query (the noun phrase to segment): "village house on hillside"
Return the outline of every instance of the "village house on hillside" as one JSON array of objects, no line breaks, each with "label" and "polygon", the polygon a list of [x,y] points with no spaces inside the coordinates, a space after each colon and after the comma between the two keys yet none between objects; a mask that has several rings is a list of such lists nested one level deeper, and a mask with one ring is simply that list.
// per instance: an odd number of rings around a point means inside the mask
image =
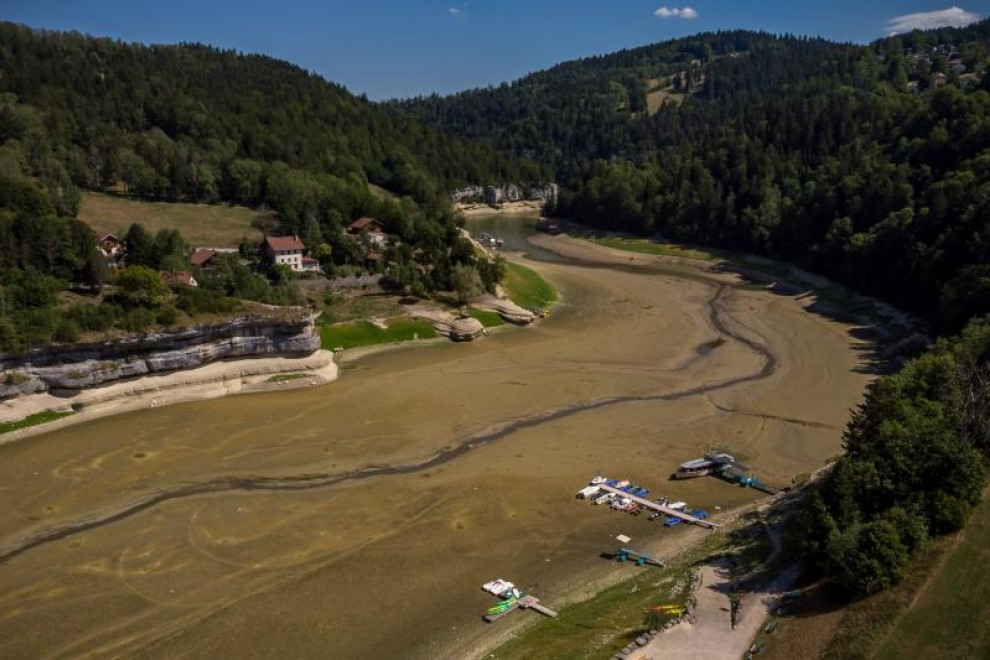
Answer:
[{"label": "village house on hillside", "polygon": [[378,220],[372,217],[361,217],[348,225],[346,229],[347,233],[354,235],[367,231],[373,234],[381,234],[384,230],[382,223]]},{"label": "village house on hillside", "polygon": [[303,261],[304,245],[296,235],[281,237],[266,237],[263,247],[267,258],[276,265],[285,265],[295,272],[301,272],[304,268]]},{"label": "village house on hillside", "polygon": [[349,224],[346,228],[346,232],[351,235],[367,235],[370,240],[376,245],[383,248],[387,242],[387,237],[385,233],[383,224],[377,219],[370,217],[362,217]]},{"label": "village house on hillside", "polygon": [[197,287],[198,283],[190,272],[186,271],[170,271],[166,272],[161,272],[162,279],[171,290],[178,286],[184,286]]},{"label": "village house on hillside", "polygon": [[192,266],[204,269],[209,269],[213,264],[213,260],[217,253],[216,251],[206,248],[197,248],[189,258],[189,262]]},{"label": "village house on hillside", "polygon": [[101,233],[96,235],[96,241],[98,247],[104,256],[113,259],[123,255],[124,251],[124,246],[123,241],[112,233]]}]

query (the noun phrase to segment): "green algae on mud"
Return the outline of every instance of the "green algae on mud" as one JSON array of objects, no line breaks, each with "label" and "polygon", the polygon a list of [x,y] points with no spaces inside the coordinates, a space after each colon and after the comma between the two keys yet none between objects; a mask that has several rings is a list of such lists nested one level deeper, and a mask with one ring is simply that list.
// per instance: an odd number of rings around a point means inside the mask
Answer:
[{"label": "green algae on mud", "polygon": [[57,411],[48,410],[36,413],[19,420],[3,422],[0,422],[0,434],[3,434],[30,427],[47,423],[73,414],[72,412],[66,411],[59,412]]},{"label": "green algae on mud", "polygon": [[506,276],[502,284],[511,300],[518,305],[527,309],[544,308],[548,306],[557,299],[557,293],[552,285],[532,269],[515,262],[508,262]]},{"label": "green algae on mud", "polygon": [[326,350],[334,350],[338,348],[348,349],[357,347],[434,338],[438,335],[432,324],[426,321],[398,318],[387,320],[386,329],[367,321],[362,321],[321,327],[321,347]]}]

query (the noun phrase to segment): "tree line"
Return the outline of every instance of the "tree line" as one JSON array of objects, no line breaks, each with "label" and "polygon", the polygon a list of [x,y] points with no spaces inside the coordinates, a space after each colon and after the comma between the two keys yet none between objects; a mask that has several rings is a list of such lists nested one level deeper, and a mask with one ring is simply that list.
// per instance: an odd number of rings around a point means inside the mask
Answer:
[{"label": "tree line", "polygon": [[909,363],[898,373],[871,384],[864,403],[856,410],[843,436],[846,453],[837,459],[829,475],[803,500],[795,527],[800,530],[799,549],[808,567],[854,598],[873,594],[901,581],[910,569],[911,561],[930,539],[963,529],[986,484],[990,437],[990,318],[973,319],[959,336],[942,339],[932,349]]}]

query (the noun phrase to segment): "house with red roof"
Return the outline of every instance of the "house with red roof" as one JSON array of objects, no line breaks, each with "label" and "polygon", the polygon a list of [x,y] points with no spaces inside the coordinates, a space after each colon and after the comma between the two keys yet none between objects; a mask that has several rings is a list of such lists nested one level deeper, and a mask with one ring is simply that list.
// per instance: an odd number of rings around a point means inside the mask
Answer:
[{"label": "house with red roof", "polygon": [[269,260],[273,263],[289,266],[291,270],[298,272],[303,271],[303,255],[305,251],[305,245],[294,235],[292,236],[274,237],[270,236],[266,238],[263,247]]},{"label": "house with red roof", "polygon": [[189,261],[192,266],[206,269],[212,265],[212,259],[216,256],[217,252],[213,250],[205,248],[197,248],[190,257]]},{"label": "house with red roof", "polygon": [[383,233],[384,227],[380,221],[371,217],[361,217],[348,225],[346,229],[348,234],[356,235],[366,231],[371,234],[379,234]]},{"label": "house with red roof", "polygon": [[171,289],[173,289],[178,286],[198,287],[198,284],[193,275],[187,271],[172,271],[164,272],[160,273],[166,285]]}]

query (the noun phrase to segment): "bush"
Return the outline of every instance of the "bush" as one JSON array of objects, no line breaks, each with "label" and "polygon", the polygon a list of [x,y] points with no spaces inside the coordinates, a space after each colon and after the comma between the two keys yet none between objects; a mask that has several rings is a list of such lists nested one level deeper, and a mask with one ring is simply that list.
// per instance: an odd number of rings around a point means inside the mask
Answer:
[{"label": "bush", "polygon": [[74,321],[70,318],[64,318],[58,324],[55,330],[54,337],[55,341],[63,343],[72,343],[78,341],[80,332],[78,327]]},{"label": "bush", "polygon": [[150,310],[143,307],[135,307],[124,314],[118,325],[121,329],[132,332],[144,332],[153,324],[155,317],[154,313]]},{"label": "bush", "polygon": [[75,305],[68,310],[67,315],[74,321],[77,326],[83,330],[94,331],[100,331],[105,330],[113,324],[114,318],[118,315],[118,311],[114,306],[109,304],[98,305],[84,304]]},{"label": "bush", "polygon": [[159,311],[156,317],[157,322],[161,325],[166,326],[174,325],[178,319],[178,311],[175,307],[169,306]]}]

